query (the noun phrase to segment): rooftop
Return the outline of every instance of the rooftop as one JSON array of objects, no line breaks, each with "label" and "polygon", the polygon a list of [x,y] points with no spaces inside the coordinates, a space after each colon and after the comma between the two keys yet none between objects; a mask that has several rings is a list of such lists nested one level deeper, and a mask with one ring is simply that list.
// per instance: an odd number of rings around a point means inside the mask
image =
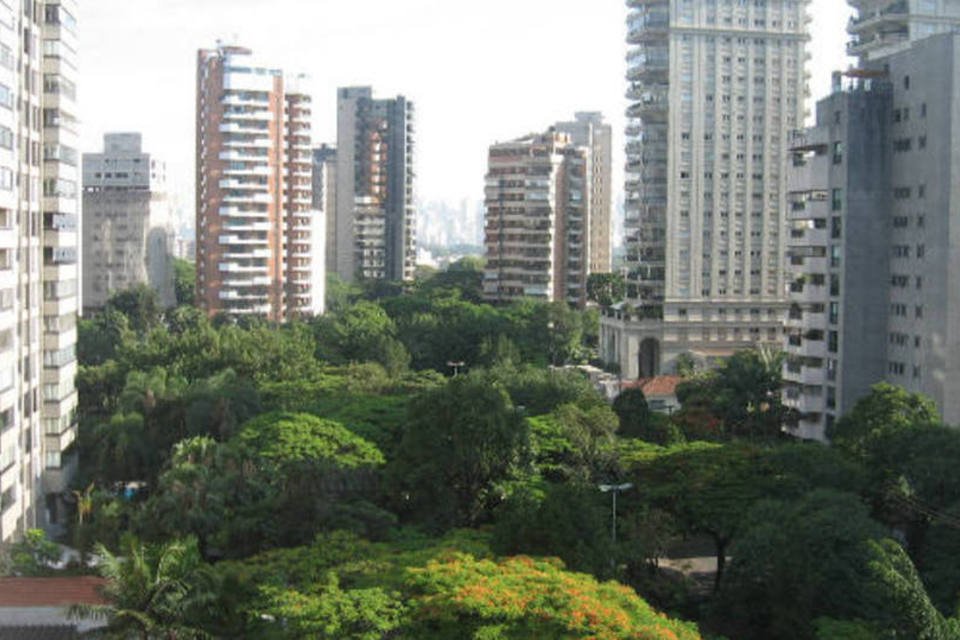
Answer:
[{"label": "rooftop", "polygon": [[106,599],[101,595],[100,590],[106,581],[102,578],[90,576],[39,578],[0,578],[0,607],[44,607],[67,606],[75,604],[83,604],[94,605],[107,603]]},{"label": "rooftop", "polygon": [[648,378],[644,378],[634,381],[623,382],[622,389],[640,389],[647,398],[653,397],[674,396],[678,385],[683,382],[684,378],[677,376],[664,375]]}]

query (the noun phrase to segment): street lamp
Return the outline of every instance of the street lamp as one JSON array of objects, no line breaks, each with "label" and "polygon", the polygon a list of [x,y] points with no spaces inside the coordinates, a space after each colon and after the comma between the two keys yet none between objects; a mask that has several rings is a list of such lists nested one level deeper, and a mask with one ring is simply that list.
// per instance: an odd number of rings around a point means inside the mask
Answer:
[{"label": "street lamp", "polygon": [[465,366],[465,361],[448,361],[446,365],[454,370],[453,376],[455,377],[458,375],[460,368]]},{"label": "street lamp", "polygon": [[612,540],[614,545],[616,545],[616,532],[617,504],[617,497],[618,493],[631,489],[634,485],[631,483],[625,483],[623,484],[615,485],[603,484],[599,485],[599,489],[604,493],[612,492]]}]

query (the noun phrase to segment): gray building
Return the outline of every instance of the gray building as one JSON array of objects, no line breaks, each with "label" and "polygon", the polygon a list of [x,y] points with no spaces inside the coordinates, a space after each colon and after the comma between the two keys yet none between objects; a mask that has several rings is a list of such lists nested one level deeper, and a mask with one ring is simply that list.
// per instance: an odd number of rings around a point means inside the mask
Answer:
[{"label": "gray building", "polygon": [[[825,155],[814,163],[836,163],[827,171],[794,174],[795,190],[815,192],[828,187],[830,230],[838,219],[841,238],[826,238],[826,298],[827,323],[825,327],[824,382],[820,385],[814,359],[792,364],[787,372],[787,401],[801,411],[800,436],[823,438],[823,429],[867,392],[869,385],[882,380],[934,398],[946,423],[960,424],[960,220],[960,163],[955,150],[960,148],[960,95],[957,78],[960,71],[960,34],[944,33],[913,41],[889,55],[864,62],[853,91],[835,93],[818,107],[818,126],[805,135]],[[794,326],[787,348],[794,354],[815,342],[817,328],[812,316]],[[794,150],[811,153],[807,145]],[[818,253],[804,262],[816,261]]]},{"label": "gray building", "polygon": [[83,154],[83,204],[85,217],[82,234],[85,258],[83,273],[83,302],[86,309],[101,309],[113,293],[146,283],[156,291],[163,307],[175,305],[172,260],[175,236],[171,208],[166,189],[165,164],[142,150],[141,133],[109,133],[104,136],[103,152]]},{"label": "gray building", "polygon": [[788,313],[785,349],[788,357],[784,370],[784,404],[796,411],[796,421],[789,426],[794,434],[805,439],[822,439],[827,428],[885,375],[886,365],[889,274],[889,178],[890,174],[889,129],[892,88],[884,77],[849,78],[845,85],[838,74],[832,95],[817,104],[816,126],[791,136],[791,160],[787,171],[789,233],[787,246],[790,309]]},{"label": "gray building", "polygon": [[331,258],[339,276],[348,282],[358,279],[409,281],[413,279],[416,262],[416,220],[414,198],[414,105],[402,96],[389,99],[374,99],[370,86],[338,89],[338,123],[336,179],[335,239]]},{"label": "gray building", "polygon": [[326,273],[336,273],[336,204],[337,154],[336,147],[325,144],[313,149],[312,174],[312,185],[313,211],[323,213],[326,228],[325,232],[326,246],[325,253]]}]

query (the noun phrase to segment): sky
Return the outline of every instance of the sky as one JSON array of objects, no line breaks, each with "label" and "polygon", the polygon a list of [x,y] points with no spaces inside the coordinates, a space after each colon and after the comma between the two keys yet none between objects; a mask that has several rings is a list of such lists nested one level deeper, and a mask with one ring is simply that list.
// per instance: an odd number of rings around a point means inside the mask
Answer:
[{"label": "sky", "polygon": [[[184,217],[192,220],[196,49],[213,47],[218,39],[250,47],[262,63],[309,76],[313,100],[313,142],[335,142],[337,86],[371,85],[378,96],[404,95],[417,103],[417,193],[421,200],[474,201],[481,199],[488,145],[544,129],[556,121],[570,119],[575,111],[602,111],[615,128],[615,183],[622,182],[626,10],[623,0],[147,0],[95,0],[81,4],[80,116],[83,127],[82,152],[98,151],[105,131],[142,131],[145,150],[167,161],[172,191],[184,202]],[[827,94],[832,70],[847,67],[844,50],[849,12],[842,0],[812,0],[810,84],[813,99]]]}]

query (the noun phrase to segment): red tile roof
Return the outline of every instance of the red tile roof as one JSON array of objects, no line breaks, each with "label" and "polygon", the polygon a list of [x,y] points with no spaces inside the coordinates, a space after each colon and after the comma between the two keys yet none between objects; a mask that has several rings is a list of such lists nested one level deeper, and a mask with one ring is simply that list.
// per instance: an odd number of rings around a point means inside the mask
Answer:
[{"label": "red tile roof", "polygon": [[669,376],[666,375],[649,378],[644,378],[634,381],[624,382],[621,389],[639,389],[643,392],[645,397],[658,397],[671,396],[675,395],[676,388],[684,379],[679,376]]},{"label": "red tile roof", "polygon": [[90,576],[79,576],[75,577],[31,578],[0,578],[0,607],[40,607],[67,606],[75,604],[107,604],[106,600],[100,593],[100,588],[107,582],[102,578]]}]

